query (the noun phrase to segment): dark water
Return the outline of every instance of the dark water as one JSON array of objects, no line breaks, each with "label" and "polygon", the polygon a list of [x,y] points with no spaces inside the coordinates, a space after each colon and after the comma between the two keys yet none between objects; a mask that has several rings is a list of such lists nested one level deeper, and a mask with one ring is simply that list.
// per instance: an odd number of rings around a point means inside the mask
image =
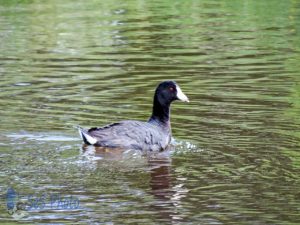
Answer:
[{"label": "dark water", "polygon": [[[300,224],[300,116],[300,4],[297,0],[275,1],[117,1],[49,1],[45,3],[38,1],[13,1],[0,1],[0,189],[1,193],[0,220],[3,224],[212,224]],[[81,141],[73,126],[79,124],[85,127],[98,126],[122,119],[146,120],[150,114],[154,89],[159,81],[175,79],[190,99],[191,103],[174,103],[172,109],[172,127],[175,140],[173,150],[159,155],[144,156],[137,152],[97,152],[93,149],[82,149]],[[73,208],[54,209],[49,206],[50,198],[55,194],[65,198],[71,196],[79,201],[79,207]],[[9,186],[19,193],[18,210],[10,216],[7,210],[5,197]],[[46,204],[31,210],[27,207],[37,199]]]}]

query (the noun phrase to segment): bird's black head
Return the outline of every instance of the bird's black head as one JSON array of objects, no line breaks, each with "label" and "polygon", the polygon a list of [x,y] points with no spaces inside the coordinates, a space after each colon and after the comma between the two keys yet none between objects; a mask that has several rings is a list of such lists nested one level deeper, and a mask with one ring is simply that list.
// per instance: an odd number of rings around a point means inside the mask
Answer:
[{"label": "bird's black head", "polygon": [[176,83],[175,81],[165,81],[161,83],[160,83],[156,89],[155,94],[155,96],[161,105],[171,104],[170,103],[175,100],[180,100],[185,102],[189,102],[189,100],[186,95],[182,92],[180,88]]},{"label": "bird's black head", "polygon": [[152,115],[149,120],[150,123],[161,124],[169,129],[170,129],[170,105],[173,101],[178,100],[189,102],[188,98],[187,97],[181,90],[179,86],[173,81],[164,81],[158,85],[155,92],[153,106],[153,110]]}]

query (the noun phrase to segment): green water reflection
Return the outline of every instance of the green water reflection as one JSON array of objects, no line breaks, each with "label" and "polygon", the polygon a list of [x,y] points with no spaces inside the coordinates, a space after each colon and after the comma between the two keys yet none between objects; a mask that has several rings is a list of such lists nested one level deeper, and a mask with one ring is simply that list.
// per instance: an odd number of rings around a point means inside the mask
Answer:
[{"label": "green water reflection", "polygon": [[[297,0],[275,1],[118,1],[22,1],[0,1],[0,181],[0,189],[3,196],[9,186],[25,194],[59,193],[79,197],[81,209],[75,210],[36,210],[17,220],[7,213],[5,201],[1,202],[0,218],[5,224],[32,223],[94,224],[98,223],[141,224],[298,224],[300,204],[300,155],[299,150],[300,76],[300,4]],[[175,79],[191,100],[190,104],[175,103],[172,108],[172,127],[176,145],[171,153],[150,158],[133,152],[123,154],[107,152],[95,153],[93,149],[84,150],[73,126],[79,124],[85,127],[98,126],[122,119],[146,120],[150,115],[153,91],[159,81]]]}]

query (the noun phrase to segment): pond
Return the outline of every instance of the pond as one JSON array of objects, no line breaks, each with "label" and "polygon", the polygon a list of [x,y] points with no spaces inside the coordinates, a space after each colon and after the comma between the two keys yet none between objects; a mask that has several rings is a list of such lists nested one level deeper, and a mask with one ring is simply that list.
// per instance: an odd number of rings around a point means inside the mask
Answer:
[{"label": "pond", "polygon": [[[43,2],[31,0],[25,1],[8,0],[0,2],[0,160],[1,222],[7,224],[210,224],[300,224],[300,116],[300,3],[294,0],[279,1],[211,1],[207,0],[175,1],[119,1],[84,1],[58,0]],[[150,156],[134,151],[118,152],[110,151],[98,153],[95,148],[84,148],[75,126],[80,125],[84,127],[100,126],[123,119],[147,120],[151,112],[153,95],[156,85],[163,80],[175,80],[190,99],[190,103],[173,102],[171,119],[173,136],[173,150]],[[9,192],[12,196],[9,202]]]}]

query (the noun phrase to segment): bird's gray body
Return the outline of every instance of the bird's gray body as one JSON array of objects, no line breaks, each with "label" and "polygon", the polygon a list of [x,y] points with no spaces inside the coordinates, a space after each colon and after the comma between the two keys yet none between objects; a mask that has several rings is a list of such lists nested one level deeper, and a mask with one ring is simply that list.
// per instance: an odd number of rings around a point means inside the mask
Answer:
[{"label": "bird's gray body", "polygon": [[130,149],[136,149],[146,151],[159,151],[165,149],[171,141],[171,131],[169,126],[163,126],[155,121],[145,122],[129,120],[125,120],[116,123],[110,124],[106,126],[97,128],[92,128],[88,130],[83,129],[79,127],[79,132],[83,139],[86,144],[92,144],[96,146]]},{"label": "bird's gray body", "polygon": [[160,151],[166,149],[171,140],[170,110],[170,106],[173,101],[178,100],[189,102],[188,98],[183,93],[178,85],[173,81],[164,81],[158,85],[155,91],[153,102],[152,114],[148,122],[144,122],[132,120],[125,120],[102,127],[97,127],[86,130],[79,127],[79,132],[85,144],[105,147],[127,149],[136,149],[146,151]]}]

